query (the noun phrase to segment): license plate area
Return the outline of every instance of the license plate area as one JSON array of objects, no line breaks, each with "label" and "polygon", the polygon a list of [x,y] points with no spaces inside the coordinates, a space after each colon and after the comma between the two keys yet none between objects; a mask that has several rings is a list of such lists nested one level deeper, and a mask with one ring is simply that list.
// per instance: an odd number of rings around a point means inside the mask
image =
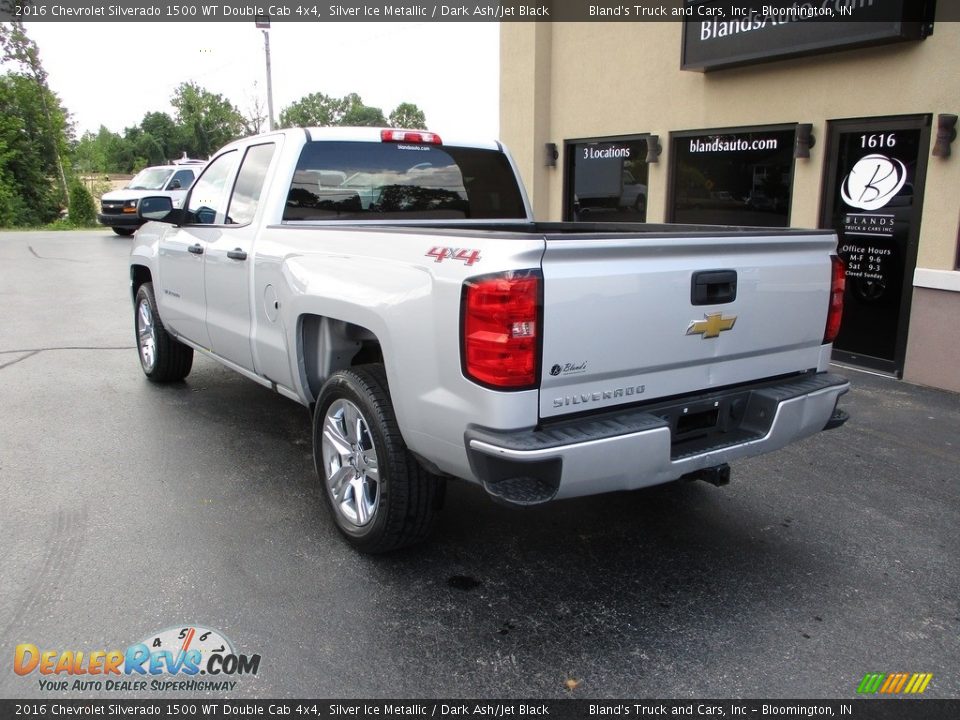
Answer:
[{"label": "license plate area", "polygon": [[773,415],[767,403],[762,401],[753,391],[747,390],[682,401],[652,409],[652,413],[668,423],[671,433],[671,459],[673,460],[760,438],[767,432]]},{"label": "license plate area", "polygon": [[690,408],[685,408],[683,413],[676,420],[676,427],[673,433],[677,440],[692,438],[706,433],[717,426],[720,414],[719,403],[715,403],[717,406],[705,410],[699,409],[690,412]]}]

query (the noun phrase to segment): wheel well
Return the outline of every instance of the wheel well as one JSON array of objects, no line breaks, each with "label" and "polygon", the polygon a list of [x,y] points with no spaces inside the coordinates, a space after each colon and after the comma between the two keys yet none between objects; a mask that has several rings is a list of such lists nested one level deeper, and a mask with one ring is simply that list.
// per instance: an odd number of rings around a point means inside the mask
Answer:
[{"label": "wheel well", "polygon": [[299,327],[298,348],[301,360],[300,364],[306,385],[313,399],[317,397],[324,382],[334,372],[359,365],[384,361],[379,338],[374,333],[359,325],[318,315],[304,315],[300,317]]},{"label": "wheel well", "polygon": [[148,282],[152,282],[152,277],[148,268],[141,265],[132,265],[130,270],[131,276],[131,284],[132,296],[135,299],[140,286]]}]

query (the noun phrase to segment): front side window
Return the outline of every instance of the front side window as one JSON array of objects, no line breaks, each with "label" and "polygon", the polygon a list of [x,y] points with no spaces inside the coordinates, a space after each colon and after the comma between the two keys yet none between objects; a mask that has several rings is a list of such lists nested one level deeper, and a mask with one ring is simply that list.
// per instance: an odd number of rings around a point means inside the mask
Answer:
[{"label": "front side window", "polygon": [[187,208],[193,215],[193,221],[198,224],[223,224],[225,216],[226,186],[233,173],[238,155],[237,151],[230,151],[214,159],[205,169],[194,185],[189,197]]},{"label": "front side window", "polygon": [[178,189],[185,190],[189,188],[195,177],[194,170],[178,170],[173,175],[167,188],[169,190],[176,190]]},{"label": "front side window", "polygon": [[225,223],[230,224],[246,224],[252,221],[258,205],[268,169],[276,147],[272,143],[252,146],[247,150],[239,171],[230,202]]},{"label": "front side window", "polygon": [[334,142],[317,141],[306,144],[301,154],[292,182],[283,216],[284,221],[313,220],[443,219],[521,219],[526,217],[523,201],[511,167],[504,153],[492,150],[398,143]]}]

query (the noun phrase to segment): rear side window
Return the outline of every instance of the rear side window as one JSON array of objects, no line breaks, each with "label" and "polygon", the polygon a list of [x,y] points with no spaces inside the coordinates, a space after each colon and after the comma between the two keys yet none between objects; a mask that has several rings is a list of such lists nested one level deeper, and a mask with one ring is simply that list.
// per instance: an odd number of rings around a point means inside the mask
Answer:
[{"label": "rear side window", "polygon": [[521,195],[506,156],[499,151],[416,144],[356,142],[313,142],[305,145],[295,172],[283,216],[286,221],[310,220],[447,219],[524,219],[525,212]]},{"label": "rear side window", "polygon": [[275,144],[263,144],[249,147],[246,152],[237,177],[228,209],[226,220],[226,224],[246,224],[252,221],[258,205],[268,169],[275,149]]}]

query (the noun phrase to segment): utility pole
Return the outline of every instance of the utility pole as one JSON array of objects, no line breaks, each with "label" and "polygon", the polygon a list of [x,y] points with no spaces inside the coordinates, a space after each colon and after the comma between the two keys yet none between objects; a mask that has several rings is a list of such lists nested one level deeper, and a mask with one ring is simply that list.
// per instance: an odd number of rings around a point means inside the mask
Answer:
[{"label": "utility pole", "polygon": [[268,115],[268,130],[271,131],[275,130],[272,90],[272,80],[269,37],[270,21],[268,16],[258,16],[255,20],[256,27],[262,30],[264,38],[266,69],[267,97]]}]

